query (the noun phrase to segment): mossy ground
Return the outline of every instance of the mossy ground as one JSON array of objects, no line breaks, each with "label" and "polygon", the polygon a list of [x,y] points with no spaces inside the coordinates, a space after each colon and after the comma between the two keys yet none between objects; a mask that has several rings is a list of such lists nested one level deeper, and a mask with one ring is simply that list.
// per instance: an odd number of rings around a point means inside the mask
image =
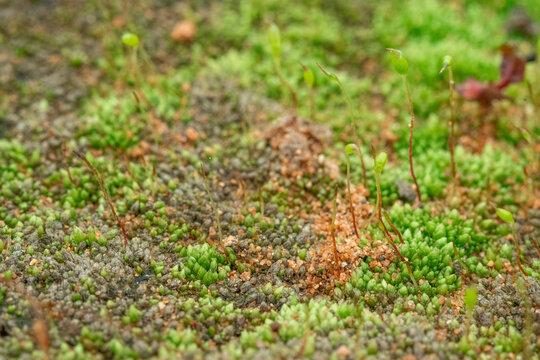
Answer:
[{"label": "mossy ground", "polygon": [[[443,55],[453,54],[455,81],[464,82],[468,76],[490,82],[498,77],[499,46],[511,40],[523,54],[535,51],[540,27],[540,13],[536,1],[382,1],[378,2],[324,1],[76,1],[58,0],[49,2],[0,0],[0,359],[184,358],[445,359],[537,359],[540,351],[540,260],[534,244],[540,233],[540,121],[540,70],[537,63],[527,64],[526,80],[532,85],[532,100],[525,82],[511,85],[505,92],[515,100],[498,102],[487,112],[479,112],[477,104],[458,99],[456,160],[459,186],[452,191],[450,176],[448,82],[446,75],[438,75]],[[368,175],[364,188],[360,158],[351,156],[352,197],[360,234],[354,234],[345,188],[345,145],[354,140],[347,107],[338,87],[317,70],[316,62],[337,73],[354,102]],[[400,77],[392,71],[385,47],[401,48],[409,59],[409,81],[417,117],[414,139],[415,168],[424,203],[415,203],[408,166],[408,108]],[[372,217],[376,196],[370,144],[390,155],[381,177],[383,205],[404,240],[394,239],[402,255],[409,260],[414,282]],[[298,117],[292,112],[290,95],[276,76],[266,33],[270,21],[281,28],[283,74],[299,95]],[[526,278],[523,292],[510,228],[495,215],[498,207],[514,213]],[[93,173],[73,152],[83,153],[100,174],[129,239],[127,245]],[[191,21],[197,26],[193,37],[177,43],[169,35],[178,21]],[[315,117],[310,119],[310,92],[304,83],[301,62],[314,71]],[[127,30],[140,35],[142,47],[135,56],[120,40]],[[203,163],[210,191],[219,212],[223,241],[200,171]],[[478,291],[477,305],[467,314],[463,293],[470,286]],[[336,264],[330,232],[337,188],[335,232],[339,260]],[[521,128],[530,132],[531,142],[524,140]]]}]

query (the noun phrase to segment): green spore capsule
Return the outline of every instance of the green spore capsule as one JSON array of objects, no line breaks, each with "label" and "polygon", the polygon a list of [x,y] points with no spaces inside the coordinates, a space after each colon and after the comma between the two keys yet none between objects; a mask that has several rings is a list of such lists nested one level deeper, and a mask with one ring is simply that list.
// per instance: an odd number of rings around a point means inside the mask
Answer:
[{"label": "green spore capsule", "polygon": [[126,46],[133,47],[135,48],[139,46],[139,40],[138,36],[132,33],[124,33],[122,37],[122,41]]},{"label": "green spore capsule", "polygon": [[501,219],[507,223],[512,224],[514,223],[514,219],[512,214],[508,211],[504,209],[500,208],[499,207],[496,211],[496,213]]},{"label": "green spore capsule", "polygon": [[356,145],[351,143],[352,144],[347,144],[345,148],[345,151],[347,155],[351,155],[355,153],[357,150],[358,149]]},{"label": "green spore capsule", "polygon": [[375,171],[377,174],[381,174],[384,168],[387,161],[388,156],[387,155],[385,152],[380,152],[382,153],[377,154],[375,161]]},{"label": "green spore capsule", "polygon": [[399,50],[389,48],[385,49],[390,52],[391,60],[395,70],[401,75],[407,75],[408,71],[408,63],[402,52]]}]

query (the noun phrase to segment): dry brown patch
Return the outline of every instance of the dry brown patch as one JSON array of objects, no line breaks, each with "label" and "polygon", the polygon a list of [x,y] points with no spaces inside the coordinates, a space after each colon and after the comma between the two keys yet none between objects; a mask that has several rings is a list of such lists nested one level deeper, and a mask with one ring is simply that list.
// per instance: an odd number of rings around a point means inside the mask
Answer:
[{"label": "dry brown patch", "polygon": [[278,152],[282,164],[281,175],[293,178],[299,178],[306,174],[315,174],[317,167],[325,160],[318,157],[323,153],[325,146],[325,141],[331,136],[331,132],[327,127],[304,120],[292,114],[287,114],[282,117],[272,124],[264,131],[265,137],[274,151]]},{"label": "dry brown patch", "polygon": [[375,207],[366,201],[367,190],[361,185],[357,185],[356,188],[351,189],[355,213],[359,228],[360,238],[365,240],[366,246],[360,246],[360,241],[355,235],[348,203],[344,197],[338,196],[337,203],[337,212],[335,224],[335,236],[337,240],[337,249],[339,257],[339,270],[336,265],[333,254],[333,247],[331,234],[332,210],[332,201],[327,202],[322,212],[314,216],[314,228],[317,234],[324,235],[323,239],[310,248],[310,257],[306,265],[307,271],[305,280],[307,291],[310,295],[323,294],[331,292],[336,281],[342,284],[346,283],[367,255],[373,259],[369,264],[372,269],[378,266],[384,269],[388,267],[395,257],[393,250],[387,244],[380,241],[373,241],[369,233],[365,229],[371,213]]}]

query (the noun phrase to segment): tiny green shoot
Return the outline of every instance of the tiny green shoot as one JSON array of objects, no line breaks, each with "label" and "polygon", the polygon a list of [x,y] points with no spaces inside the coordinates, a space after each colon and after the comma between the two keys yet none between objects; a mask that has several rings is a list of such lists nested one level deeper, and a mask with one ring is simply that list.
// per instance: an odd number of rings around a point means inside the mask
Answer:
[{"label": "tiny green shoot", "polygon": [[272,23],[268,29],[267,36],[271,49],[272,56],[276,73],[282,85],[287,88],[290,93],[292,101],[292,107],[296,112],[298,101],[298,97],[296,92],[294,89],[287,81],[284,77],[281,71],[281,55],[282,51],[280,30],[276,24]]},{"label": "tiny green shoot", "polygon": [[513,238],[516,249],[516,254],[517,264],[519,268],[525,277],[527,277],[527,275],[524,270],[521,264],[520,257],[520,250],[517,238],[517,234],[516,231],[514,218],[512,214],[508,211],[504,209],[500,208],[496,209],[496,214],[505,222],[511,224]]},{"label": "tiny green shoot", "polygon": [[409,161],[411,176],[414,182],[416,189],[418,200],[420,202],[422,202],[420,190],[414,171],[413,164],[413,140],[414,124],[415,118],[413,105],[411,95],[408,84],[407,79],[408,67],[408,63],[405,57],[401,51],[395,49],[387,48],[386,50],[390,52],[391,60],[394,68],[397,73],[402,76],[404,87],[406,92],[410,110],[411,118],[409,125],[410,130],[409,141]]}]

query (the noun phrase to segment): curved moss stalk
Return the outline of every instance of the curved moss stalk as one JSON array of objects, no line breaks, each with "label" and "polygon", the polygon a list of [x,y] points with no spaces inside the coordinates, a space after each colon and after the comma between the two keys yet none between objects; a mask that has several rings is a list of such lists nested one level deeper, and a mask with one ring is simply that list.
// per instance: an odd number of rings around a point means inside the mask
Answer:
[{"label": "curved moss stalk", "polygon": [[96,169],[90,162],[83,154],[73,150],[72,152],[81,160],[84,162],[86,166],[90,169],[97,180],[100,188],[105,199],[113,215],[123,234],[124,240],[124,246],[127,247],[128,241],[127,233],[123,224],[118,217],[114,207],[111,199],[105,188],[103,179]]},{"label": "curved moss stalk", "polygon": [[405,243],[399,230],[393,224],[389,215],[386,211],[383,211],[383,214],[386,220],[392,229],[398,236],[402,244],[404,244]]},{"label": "curved moss stalk", "polygon": [[337,83],[346,101],[351,120],[351,124],[353,128],[355,142],[357,146],[356,150],[360,158],[362,167],[363,175],[363,184],[367,189],[367,180],[366,169],[362,152],[361,147],[361,142],[358,133],[356,122],[356,118],[353,105],[351,100],[348,94],[342,84],[340,80],[336,74],[329,72],[318,63],[317,64],[318,66],[325,75],[332,81]]},{"label": "curved moss stalk", "polygon": [[67,153],[67,146],[64,142],[62,145],[62,151],[64,160],[64,164],[67,172],[68,178],[72,184],[76,187],[78,187],[78,185],[74,180],[71,173],[70,168],[70,160]]},{"label": "curved moss stalk", "polygon": [[313,71],[303,64],[301,63],[302,69],[303,67],[303,72],[304,80],[308,88],[309,95],[310,109],[310,116],[312,120],[315,120],[315,104],[313,87],[314,83],[314,75]]},{"label": "curved moss stalk", "polygon": [[347,188],[349,203],[349,209],[351,213],[354,231],[356,236],[359,241],[360,239],[359,234],[356,223],[355,212],[353,204],[352,195],[350,184],[351,184],[350,175],[350,160],[349,155],[355,151],[356,146],[353,144],[348,144],[346,147],[346,152],[345,150],[346,155],[347,181]]},{"label": "curved moss stalk", "polygon": [[516,259],[518,267],[525,277],[527,277],[527,275],[523,268],[521,264],[520,257],[520,250],[517,238],[517,234],[516,231],[514,218],[512,214],[508,211],[504,209],[500,208],[496,209],[496,214],[505,222],[510,224],[511,226],[513,238],[516,249]]},{"label": "curved moss stalk", "polygon": [[264,217],[264,200],[261,187],[259,187],[258,191],[260,206],[261,220],[261,222]]},{"label": "curved moss stalk", "polygon": [[409,161],[411,176],[413,179],[416,189],[418,200],[420,202],[422,202],[420,190],[414,171],[413,162],[413,140],[414,124],[415,118],[413,105],[411,95],[409,88],[407,79],[408,67],[408,63],[406,59],[400,50],[388,48],[386,50],[390,52],[391,59],[393,66],[397,73],[401,75],[403,80],[404,87],[406,92],[410,110],[411,120],[409,124],[410,133],[409,136]]},{"label": "curved moss stalk", "polygon": [[515,244],[516,250],[516,258],[518,267],[525,277],[527,277],[527,275],[523,268],[521,264],[520,257],[520,249],[519,244],[517,238],[517,234],[515,226],[515,222],[512,222],[511,226],[512,228],[513,239]]},{"label": "curved moss stalk", "polygon": [[205,173],[203,164],[201,162],[200,167],[201,173],[203,180],[205,189],[210,200],[212,209],[213,209],[216,218],[216,222],[218,227],[218,233],[220,244],[222,248],[222,250],[229,263],[230,263],[230,261],[228,253],[223,240],[222,232],[219,214],[219,211],[214,201],[209,187],[207,178]]},{"label": "curved moss stalk", "polygon": [[292,102],[292,109],[296,112],[298,101],[298,97],[294,89],[286,80],[283,75],[281,71],[281,40],[279,28],[278,29],[277,25],[272,23],[268,30],[268,40],[270,44],[272,52],[272,56],[275,70],[281,84],[290,91]]},{"label": "curved moss stalk", "polygon": [[[390,243],[396,253],[398,257],[406,266],[410,277],[416,288],[417,284],[408,260],[404,257],[403,257],[387,229],[383,221],[382,214],[382,198],[380,184],[380,175],[386,163],[387,159],[387,154],[383,152],[377,155],[375,150],[373,146],[371,148],[374,161],[374,168],[377,191],[377,213],[379,226],[381,230],[387,239]],[[398,234],[399,233],[396,228],[395,230]]]},{"label": "curved moss stalk", "polygon": [[527,360],[531,359],[531,347],[533,336],[533,326],[534,322],[533,315],[532,304],[531,299],[526,287],[525,281],[522,279],[517,279],[516,286],[523,300],[525,309],[524,329],[523,338],[523,359]]},{"label": "curved moss stalk", "polygon": [[443,61],[443,67],[440,71],[441,74],[445,69],[448,69],[449,78],[450,106],[450,132],[448,145],[449,147],[451,165],[452,187],[452,194],[453,194],[457,186],[456,167],[454,154],[455,140],[455,108],[454,89],[454,85],[452,63],[452,57],[447,55]]},{"label": "curved moss stalk", "polygon": [[406,91],[410,109],[411,116],[411,120],[409,124],[410,131],[409,138],[409,161],[411,177],[412,177],[415,185],[418,198],[419,202],[422,202],[420,190],[414,171],[413,162],[413,144],[414,122],[415,118],[413,105],[411,97],[411,94],[409,89],[406,75],[404,75],[403,80]]},{"label": "curved moss stalk", "polygon": [[333,209],[331,227],[330,232],[333,245],[333,251],[334,255],[335,267],[338,280],[340,277],[340,271],[339,256],[337,250],[337,245],[335,235],[335,222],[337,211],[337,198],[338,192],[337,185],[335,189],[335,194],[333,202]]}]

